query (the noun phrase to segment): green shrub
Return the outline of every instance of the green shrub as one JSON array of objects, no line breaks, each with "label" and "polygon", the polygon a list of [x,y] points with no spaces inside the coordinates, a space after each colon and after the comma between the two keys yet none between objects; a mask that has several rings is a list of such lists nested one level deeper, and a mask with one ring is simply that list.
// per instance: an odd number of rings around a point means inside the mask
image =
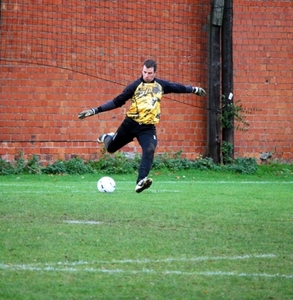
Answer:
[{"label": "green shrub", "polygon": [[24,166],[23,172],[30,174],[41,174],[42,172],[42,166],[39,161],[39,157],[36,155],[35,155],[25,163]]},{"label": "green shrub", "polygon": [[179,151],[179,152],[168,154],[169,153],[161,154],[155,156],[153,165],[153,169],[159,170],[160,169],[167,169],[173,171],[192,168],[192,161],[181,157],[183,151]]},{"label": "green shrub", "polygon": [[15,174],[14,166],[8,161],[5,160],[1,158],[0,161],[0,175],[6,175]]},{"label": "green shrub", "polygon": [[79,174],[94,173],[95,171],[90,164],[86,163],[85,161],[80,158],[73,158],[73,159],[66,161],[58,160],[52,164],[45,167],[42,171],[46,174],[71,174],[71,175],[75,174]]},{"label": "green shrub", "polygon": [[[69,175],[77,174],[96,173],[96,172],[108,174],[128,174],[137,172],[140,164],[141,157],[138,153],[133,157],[129,157],[124,153],[119,152],[112,154],[104,153],[98,161],[85,161],[79,157],[64,161],[59,159],[52,164],[44,166],[40,164],[38,156],[34,156],[26,162],[24,159],[22,153],[18,159],[14,164],[4,160],[5,159],[0,159],[0,175],[19,174],[71,174]],[[257,171],[258,167],[256,160],[252,158],[237,158],[229,164],[222,165],[214,163],[212,159],[208,157],[204,158],[199,158],[195,160],[189,160],[186,158],[182,157],[182,151],[174,153],[169,153],[159,154],[155,156],[153,164],[153,170],[162,170],[164,169],[173,172],[180,170],[196,169],[201,170],[224,171],[246,174],[253,174]]]},{"label": "green shrub", "polygon": [[20,174],[25,172],[25,165],[26,165],[25,161],[23,157],[23,154],[21,153],[19,158],[17,160],[14,166],[15,174]]},{"label": "green shrub", "polygon": [[95,173],[95,171],[90,165],[80,158],[77,157],[70,160],[64,162],[65,167],[67,175],[68,174],[82,174],[91,173]]},{"label": "green shrub", "polygon": [[212,159],[213,158],[207,157],[205,158],[199,158],[193,161],[193,169],[206,170],[211,170],[218,171],[222,170],[222,166],[214,163]]},{"label": "green shrub", "polygon": [[110,155],[112,154],[104,153],[102,156],[98,161],[90,162],[91,167],[95,170],[101,172],[99,173],[116,174],[127,174],[132,173],[137,170],[138,170],[139,167],[140,157],[138,154],[133,158],[135,159],[128,158],[125,154],[120,152],[115,152],[117,153]]},{"label": "green shrub", "polygon": [[247,174],[253,174],[257,171],[258,167],[257,162],[255,158],[237,158],[230,164],[228,164],[222,167],[225,169],[236,173]]}]

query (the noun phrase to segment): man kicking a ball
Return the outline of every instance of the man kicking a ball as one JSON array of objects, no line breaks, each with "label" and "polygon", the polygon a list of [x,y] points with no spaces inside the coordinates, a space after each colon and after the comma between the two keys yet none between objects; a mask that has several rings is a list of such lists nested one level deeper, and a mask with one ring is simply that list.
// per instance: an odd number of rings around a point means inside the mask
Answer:
[{"label": "man kicking a ball", "polygon": [[104,144],[107,151],[112,154],[130,142],[136,137],[142,149],[142,155],[135,190],[138,194],[152,185],[152,179],[147,177],[151,169],[153,163],[154,155],[157,144],[156,125],[159,121],[161,115],[160,104],[163,94],[176,93],[193,93],[199,96],[204,96],[206,93],[204,89],[200,87],[187,86],[177,83],[172,83],[168,81],[156,78],[157,65],[154,60],[150,59],[144,62],[142,72],[142,76],[127,86],[122,93],[113,99],[96,108],[89,109],[81,112],[78,116],[80,120],[91,116],[123,106],[130,98],[131,104],[124,120],[115,133],[107,133],[100,136],[97,141]]}]

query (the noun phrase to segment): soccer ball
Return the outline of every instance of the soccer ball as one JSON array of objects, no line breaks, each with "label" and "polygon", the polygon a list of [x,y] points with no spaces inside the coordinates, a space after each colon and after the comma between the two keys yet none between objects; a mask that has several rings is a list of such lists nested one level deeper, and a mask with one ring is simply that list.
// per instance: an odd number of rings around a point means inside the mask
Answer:
[{"label": "soccer ball", "polygon": [[102,177],[97,183],[97,187],[99,191],[103,193],[106,192],[106,193],[110,193],[114,192],[115,188],[116,188],[116,184],[113,178],[109,177],[105,176],[107,177]]}]

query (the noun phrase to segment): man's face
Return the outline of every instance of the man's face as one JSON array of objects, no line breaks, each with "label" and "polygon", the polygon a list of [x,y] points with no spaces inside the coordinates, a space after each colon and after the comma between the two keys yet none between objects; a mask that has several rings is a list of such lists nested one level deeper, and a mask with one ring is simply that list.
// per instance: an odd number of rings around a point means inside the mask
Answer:
[{"label": "man's face", "polygon": [[148,83],[153,81],[156,75],[156,72],[154,72],[154,68],[153,67],[149,68],[148,68],[144,66],[143,67],[142,72],[143,80]]}]

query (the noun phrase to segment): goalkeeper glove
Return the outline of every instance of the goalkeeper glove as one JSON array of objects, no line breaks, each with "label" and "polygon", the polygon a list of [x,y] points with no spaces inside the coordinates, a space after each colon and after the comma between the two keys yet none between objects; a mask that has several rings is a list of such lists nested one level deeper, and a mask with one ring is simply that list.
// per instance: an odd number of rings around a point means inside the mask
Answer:
[{"label": "goalkeeper glove", "polygon": [[206,94],[205,90],[203,88],[199,87],[192,87],[192,92],[197,95],[200,96],[205,96]]},{"label": "goalkeeper glove", "polygon": [[82,119],[95,115],[95,110],[93,109],[88,109],[90,110],[85,110],[78,114],[78,118],[81,119]]}]

